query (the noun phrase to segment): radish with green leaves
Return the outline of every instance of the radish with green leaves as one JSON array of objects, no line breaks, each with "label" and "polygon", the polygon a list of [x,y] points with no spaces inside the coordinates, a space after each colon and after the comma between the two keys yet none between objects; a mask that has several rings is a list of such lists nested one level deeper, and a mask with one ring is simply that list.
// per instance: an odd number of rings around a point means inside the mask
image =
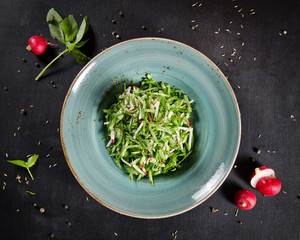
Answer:
[{"label": "radish with green leaves", "polygon": [[[67,53],[72,52],[75,59],[79,64],[84,64],[88,62],[90,58],[83,54],[79,49],[80,48],[87,43],[89,39],[85,37],[87,32],[89,28],[89,26],[86,15],[84,18],[79,28],[73,15],[69,15],[68,17],[64,19],[52,8],[48,12],[46,20],[49,26],[49,29],[52,37],[65,45],[66,49],[62,52],[47,65],[42,71],[34,80],[38,80],[47,69],[58,59],[64,54]],[[42,48],[38,51],[40,52],[43,50]],[[43,45],[45,48],[45,41]]]}]

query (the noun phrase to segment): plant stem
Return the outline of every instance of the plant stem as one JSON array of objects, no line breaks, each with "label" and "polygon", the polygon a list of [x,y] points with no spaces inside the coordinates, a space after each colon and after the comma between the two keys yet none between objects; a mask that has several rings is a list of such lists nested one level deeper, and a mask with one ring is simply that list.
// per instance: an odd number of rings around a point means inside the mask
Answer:
[{"label": "plant stem", "polygon": [[67,47],[66,49],[51,61],[41,72],[35,79],[36,81],[39,80],[39,79],[42,75],[52,64],[53,63],[60,57],[65,53],[70,51],[69,50]]},{"label": "plant stem", "polygon": [[28,172],[32,179],[33,180],[34,180],[33,175],[32,176],[31,172],[29,168],[27,168]]}]

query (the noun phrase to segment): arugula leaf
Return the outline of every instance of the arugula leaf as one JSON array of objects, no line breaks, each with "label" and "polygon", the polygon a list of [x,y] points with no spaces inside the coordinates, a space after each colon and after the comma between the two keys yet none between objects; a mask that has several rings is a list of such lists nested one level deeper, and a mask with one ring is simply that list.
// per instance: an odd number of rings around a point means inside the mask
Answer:
[{"label": "arugula leaf", "polygon": [[79,64],[83,64],[87,63],[90,59],[90,58],[83,54],[79,49],[75,48],[74,48],[72,52],[75,59]]},{"label": "arugula leaf", "polygon": [[29,158],[28,158],[27,162],[26,162],[22,160],[8,160],[8,162],[13,164],[19,166],[26,168],[28,172],[32,179],[33,181],[34,179],[31,173],[30,168],[31,167],[35,164],[39,156],[40,155],[34,155]]},{"label": "arugula leaf", "polygon": [[27,191],[25,192],[31,195],[36,195],[36,193],[29,191]]},{"label": "arugula leaf", "polygon": [[65,18],[59,25],[59,27],[62,31],[64,35],[64,38],[65,42],[73,42],[78,32],[78,26],[76,21],[73,16],[74,15],[69,15],[69,17]]},{"label": "arugula leaf", "polygon": [[83,20],[76,36],[75,43],[79,43],[88,30],[89,29],[89,25],[87,20],[87,16],[85,16]]},{"label": "arugula leaf", "polygon": [[65,45],[66,49],[50,62],[41,72],[34,80],[38,80],[47,69],[59,58],[65,53],[72,52],[75,59],[78,63],[83,64],[87,63],[91,59],[84,54],[78,49],[87,43],[89,39],[84,39],[85,36],[89,28],[89,24],[86,16],[84,17],[79,29],[75,19],[73,15],[69,15],[68,17],[64,19],[52,8],[48,12],[46,19],[47,23],[48,23],[50,32],[52,37]]}]

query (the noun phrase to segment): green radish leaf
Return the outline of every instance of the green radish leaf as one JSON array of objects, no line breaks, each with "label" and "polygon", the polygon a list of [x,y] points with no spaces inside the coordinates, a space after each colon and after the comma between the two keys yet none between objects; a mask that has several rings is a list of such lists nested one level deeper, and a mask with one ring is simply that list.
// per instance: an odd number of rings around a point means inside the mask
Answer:
[{"label": "green radish leaf", "polygon": [[78,26],[76,21],[73,16],[74,15],[68,15],[70,16],[66,18],[62,20],[62,21],[59,25],[59,27],[62,31],[64,35],[64,38],[65,42],[73,42],[77,34],[78,30]]},{"label": "green radish leaf", "polygon": [[75,43],[79,43],[84,36],[88,30],[89,28],[89,24],[87,20],[87,16],[85,16],[83,20],[76,36]]},{"label": "green radish leaf", "polygon": [[16,165],[26,168],[27,168],[27,162],[26,162],[22,160],[8,160],[8,162],[13,164]]},{"label": "green radish leaf", "polygon": [[31,195],[36,195],[36,193],[29,191],[27,191],[25,192]]},{"label": "green radish leaf", "polygon": [[79,48],[86,44],[89,40],[90,39],[85,39],[87,40],[83,40],[77,43],[76,42],[75,48]]},{"label": "green radish leaf", "polygon": [[46,19],[46,20],[48,24],[52,24],[58,27],[58,26],[63,19],[62,18],[58,13],[58,12],[53,9],[55,8],[51,8],[48,12]]},{"label": "green radish leaf", "polygon": [[57,26],[53,24],[49,23],[49,28],[51,35],[53,38],[54,39],[55,39],[64,44],[65,44],[64,37],[62,30]]},{"label": "green radish leaf", "polygon": [[74,47],[75,49],[76,44],[74,43],[67,42],[66,44],[67,48],[71,51],[73,51]]},{"label": "green radish leaf", "polygon": [[29,168],[33,166],[36,162],[39,156],[40,155],[34,155],[30,157],[27,162],[27,165]]},{"label": "green radish leaf", "polygon": [[79,64],[84,64],[86,63],[91,59],[85,55],[78,49],[74,48],[72,52],[75,59]]}]

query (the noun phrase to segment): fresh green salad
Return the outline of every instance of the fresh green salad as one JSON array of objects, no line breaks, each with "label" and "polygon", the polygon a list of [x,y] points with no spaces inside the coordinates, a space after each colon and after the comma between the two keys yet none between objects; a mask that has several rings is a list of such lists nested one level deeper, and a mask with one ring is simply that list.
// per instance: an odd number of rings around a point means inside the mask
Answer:
[{"label": "fresh green salad", "polygon": [[193,100],[190,101],[188,97],[183,91],[175,89],[170,86],[162,82],[159,84],[153,79],[151,74],[146,74],[139,87],[132,85],[127,87],[124,82],[124,92],[117,95],[117,102],[111,105],[110,108],[104,110],[106,120],[103,124],[107,126],[108,132],[108,137],[103,140],[109,140],[106,146],[110,153],[110,156],[114,157],[118,166],[124,171],[128,173],[132,180],[135,175],[138,180],[144,177],[148,177],[153,186],[153,176],[166,173],[181,168],[181,164],[192,152],[194,138],[193,129],[190,120],[192,109],[191,104]]}]

